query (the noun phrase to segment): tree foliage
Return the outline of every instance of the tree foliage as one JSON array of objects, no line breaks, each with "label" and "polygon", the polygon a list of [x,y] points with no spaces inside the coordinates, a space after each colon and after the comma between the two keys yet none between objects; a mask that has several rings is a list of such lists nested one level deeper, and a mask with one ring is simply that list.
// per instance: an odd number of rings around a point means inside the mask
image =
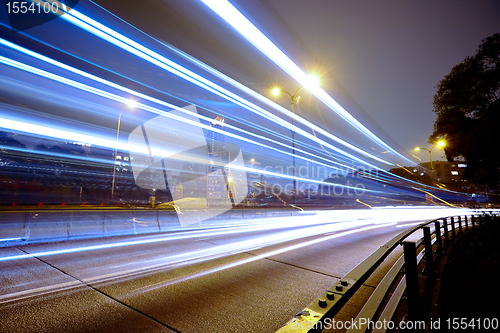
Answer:
[{"label": "tree foliage", "polygon": [[483,40],[475,56],[466,58],[461,63],[457,64],[446,77],[437,84],[437,91],[433,103],[437,118],[434,124],[434,131],[428,140],[431,144],[442,137],[448,142],[445,151],[448,161],[461,156],[467,161],[468,165],[465,175],[470,181],[491,185],[498,185],[500,181],[500,51],[500,34],[497,33]]}]

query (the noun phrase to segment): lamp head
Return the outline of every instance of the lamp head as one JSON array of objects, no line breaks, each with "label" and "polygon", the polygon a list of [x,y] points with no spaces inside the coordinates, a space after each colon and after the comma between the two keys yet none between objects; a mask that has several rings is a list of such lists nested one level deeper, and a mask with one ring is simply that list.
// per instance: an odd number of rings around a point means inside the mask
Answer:
[{"label": "lamp head", "polygon": [[420,151],[420,147],[416,147],[415,150],[416,151]]},{"label": "lamp head", "polygon": [[278,96],[280,94],[280,90],[279,88],[275,88],[272,90],[272,94],[276,96]]},{"label": "lamp head", "polygon": [[319,84],[319,78],[315,75],[309,75],[308,80],[311,85],[318,86]]},{"label": "lamp head", "polygon": [[441,148],[445,146],[445,142],[441,140],[437,143],[438,147],[440,147]]},{"label": "lamp head", "polygon": [[135,108],[137,105],[137,101],[133,99],[127,99],[125,102],[129,108]]}]

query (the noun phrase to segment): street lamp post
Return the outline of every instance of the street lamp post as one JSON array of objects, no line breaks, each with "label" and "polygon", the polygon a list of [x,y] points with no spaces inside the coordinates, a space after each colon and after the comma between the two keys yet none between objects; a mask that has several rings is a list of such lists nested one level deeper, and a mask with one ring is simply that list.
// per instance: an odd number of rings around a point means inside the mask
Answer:
[{"label": "street lamp post", "polygon": [[[114,197],[115,179],[116,169],[117,151],[117,147],[116,145],[115,150],[113,168],[112,186],[111,189],[111,196],[112,200]],[[124,109],[122,109],[119,115],[117,124],[117,128],[116,143],[118,142],[119,134],[120,130],[121,118]],[[129,108],[133,108],[135,107],[137,103],[135,100],[129,99],[125,102]]]},{"label": "street lamp post", "polygon": [[[296,177],[295,154],[295,131],[292,130],[292,147],[293,169],[293,199],[294,205],[296,202],[297,193],[296,190]],[[296,100],[298,101],[299,97],[301,97],[296,95],[303,87],[304,86],[300,86],[295,92],[292,96],[288,91],[282,91],[285,93],[289,95],[291,99],[291,111],[294,115],[294,105]],[[281,92],[279,88],[274,88],[272,91],[273,95],[278,96]],[[308,77],[316,84],[318,84],[318,79],[316,76],[312,75]],[[294,124],[294,119],[292,116],[292,127]]]},{"label": "street lamp post", "polygon": [[425,150],[429,152],[430,159],[431,173],[431,182],[434,183],[435,177],[434,171],[435,172],[433,164],[432,155],[432,150],[436,147],[437,147],[441,148],[445,146],[445,142],[441,140],[439,142],[433,146],[430,150],[425,148],[417,147],[415,149],[416,151]]},{"label": "street lamp post", "polygon": [[[262,165],[259,161],[261,171],[260,176],[260,181],[262,184],[263,180]],[[251,158],[250,161],[252,163],[252,167],[253,165],[256,161],[255,158]]]}]

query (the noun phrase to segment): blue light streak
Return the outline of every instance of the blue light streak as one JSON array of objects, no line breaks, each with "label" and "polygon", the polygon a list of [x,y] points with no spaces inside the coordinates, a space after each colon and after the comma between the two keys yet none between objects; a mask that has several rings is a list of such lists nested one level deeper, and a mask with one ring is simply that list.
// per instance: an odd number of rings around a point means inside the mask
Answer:
[{"label": "blue light streak", "polygon": [[[212,229],[200,230],[190,230],[159,237],[150,237],[129,241],[95,245],[17,255],[4,257],[0,257],[0,261],[27,259],[28,258],[72,253],[106,249],[178,240],[227,235],[257,231],[300,228],[296,230],[290,230],[252,240],[231,243],[230,251],[240,251],[257,246],[267,246],[296,239],[332,232],[336,232],[357,227],[364,227],[371,224],[378,225],[419,220],[430,220],[450,215],[450,208],[442,207],[431,208],[427,207],[381,207],[370,210],[328,211],[308,211],[306,215],[281,218],[273,218],[273,224],[266,221],[257,224],[258,219],[244,220],[245,225],[241,226],[221,227]],[[477,214],[478,210],[463,208],[455,208],[452,213],[462,215]],[[228,248],[221,245],[222,252],[227,252]],[[493,211],[483,209],[482,211]]]},{"label": "blue light streak", "polygon": [[[76,11],[72,11],[62,16],[62,17],[90,32],[138,56],[196,84],[247,109],[305,136],[347,157],[366,165],[375,170],[385,172],[384,170],[355,157],[291,124],[211,82],[133,41]],[[3,44],[19,51],[91,79],[139,97],[185,112],[185,110],[142,94],[130,90],[84,72],[63,64],[20,47],[7,41],[1,40]],[[296,148],[297,152],[352,170],[355,169],[344,164],[321,157],[300,149]],[[100,91],[90,87],[87,91],[121,102],[127,101],[122,97]],[[289,152],[276,149],[241,137],[232,133],[224,132],[224,134],[267,148],[273,149],[286,155],[294,155]],[[246,134],[289,148],[290,146],[232,126],[231,128]],[[333,169],[342,170],[332,166],[297,155],[296,157],[308,162],[313,162]],[[166,115],[166,112],[151,107],[142,105],[144,109],[159,114]],[[256,173],[277,176],[277,174],[255,169],[246,169]],[[364,152],[363,154],[388,164],[392,164]],[[83,89],[88,86],[80,83],[73,86]],[[295,177],[295,179],[303,181],[312,181],[303,178]],[[282,178],[294,179],[294,177],[278,175]],[[32,72],[39,75],[44,71],[39,70]],[[67,84],[70,80],[64,78],[63,82]],[[314,126],[303,119],[308,126]],[[262,100],[269,100],[259,95]],[[60,76],[53,76],[53,80]],[[6,60],[7,64],[14,65]],[[93,26],[82,20],[90,22]],[[398,175],[396,178],[404,179]],[[211,128],[217,132],[220,130]],[[238,87],[244,89],[243,85]],[[320,131],[319,127],[314,129]],[[199,117],[206,120],[208,118]],[[313,181],[317,183],[325,183]]]},{"label": "blue light streak", "polygon": [[[0,38],[0,44],[4,45],[13,49],[71,72],[82,76],[137,97],[143,99],[159,104],[168,108],[175,109],[187,114],[194,114],[190,111],[174,105],[119,85],[62,63],[22,47]],[[244,130],[238,127],[226,123],[225,127],[259,139],[264,140],[282,146],[291,150],[291,146],[286,144],[249,131]],[[29,65],[23,66],[14,61],[8,61],[3,58],[2,62],[11,66],[58,81],[60,77],[54,74],[44,74],[48,72],[31,70]],[[306,151],[299,148],[295,148],[296,152],[299,152],[305,155],[311,156],[336,165],[353,170],[353,168],[346,165],[314,154]],[[287,151],[279,150],[252,140],[247,142],[267,148],[272,149],[284,154],[292,156],[293,154]],[[67,79],[59,81],[92,93],[92,89],[83,89],[85,85],[71,84],[72,80]],[[212,122],[211,118],[196,114],[196,116],[208,122]],[[334,167],[320,162],[315,163],[338,170],[341,170]],[[299,155],[296,157],[307,161],[316,162]],[[127,103],[128,99],[122,99],[118,98],[113,100]],[[212,130],[227,134],[216,128]],[[154,113],[162,114],[161,111]],[[98,94],[105,97],[105,94]]]},{"label": "blue light streak", "polygon": [[[118,149],[132,151],[147,155],[148,154],[143,147],[135,146],[93,136],[32,124],[3,118],[0,127],[7,128],[13,130],[67,140],[86,142],[96,145],[114,149]],[[123,103],[127,103],[128,98],[123,97],[68,79],[4,57],[0,55],[0,62],[13,67],[57,81],[109,99]],[[225,135],[276,151],[291,156],[292,153],[268,146],[253,140],[206,125],[180,117],[142,103],[137,103],[137,107],[148,111],[210,130],[219,132]],[[293,178],[293,176],[287,176],[261,170],[246,168],[245,171],[264,174],[272,176],[278,176],[282,178]],[[300,157],[301,159],[335,169],[334,167],[305,157]],[[162,105],[178,110],[186,110],[162,101]],[[168,152],[157,151],[160,155],[169,156]],[[294,178],[306,181],[308,179],[296,177]],[[335,164],[340,164],[333,161],[328,161]],[[206,116],[204,120],[209,120]],[[304,151],[307,154],[311,154]]]},{"label": "blue light streak", "polygon": [[[148,155],[141,147],[137,147],[122,143],[77,133],[5,119],[0,125],[0,127],[25,132],[67,140],[85,142],[109,148],[133,151]],[[134,91],[64,64],[26,49],[0,38],[0,44],[7,46],[34,57],[109,86],[130,94],[185,113],[192,113],[182,108]],[[119,96],[63,77],[19,62],[0,55],[0,62],[13,67],[63,83],[82,90],[125,104],[130,100],[125,97]],[[290,152],[281,150],[241,136],[179,117],[164,111],[138,102],[137,107],[150,112],[168,117],[210,130],[259,146],[279,152],[286,155],[293,156]],[[281,178],[294,179],[305,182],[329,185],[333,184],[299,177],[289,176],[258,169],[244,168],[245,171]],[[239,127],[229,125],[231,128],[249,135],[275,143],[285,147],[290,148],[290,146],[238,128]],[[337,162],[313,154],[298,148],[296,150],[308,155],[351,170],[355,169]],[[296,154],[296,158],[341,171],[346,171],[320,162]],[[363,161],[366,165],[376,170],[383,170],[375,166]],[[354,187],[338,184],[334,184],[340,187],[354,189]],[[207,117],[196,115],[207,121],[212,121]],[[159,153],[165,156],[169,156],[168,152]],[[367,190],[369,192],[380,193],[382,192]]]},{"label": "blue light streak", "polygon": [[[188,70],[153,51],[126,37],[96,21],[84,15],[74,9],[62,16],[62,18],[99,37],[143,59],[193,83],[209,91],[234,103],[275,122],[300,134],[305,137],[318,142],[337,152],[357,161],[363,163],[367,163],[363,161],[297,127],[265,110],[193,72]],[[330,134],[329,137],[341,144],[359,153],[388,165],[393,165],[393,164],[356,147]]]},{"label": "blue light streak", "polygon": [[[286,72],[317,97],[331,109],[359,131],[384,148],[412,163],[413,162],[396,151],[371,132],[349,113],[320,87],[309,80],[308,75],[304,72],[275,45],[227,0],[200,0],[203,2],[216,13],[239,32],[258,49],[272,60]],[[318,130],[324,134],[325,131]]]}]

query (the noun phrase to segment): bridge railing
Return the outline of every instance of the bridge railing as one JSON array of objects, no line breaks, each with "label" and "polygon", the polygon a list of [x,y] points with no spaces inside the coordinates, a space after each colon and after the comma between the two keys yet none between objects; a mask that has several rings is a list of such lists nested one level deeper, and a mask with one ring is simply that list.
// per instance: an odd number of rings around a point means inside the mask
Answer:
[{"label": "bridge railing", "polygon": [[[405,291],[407,299],[408,313],[407,319],[411,321],[420,319],[420,297],[417,267],[425,254],[426,258],[425,273],[432,276],[435,272],[432,248],[435,244],[437,256],[441,256],[450,245],[450,241],[456,238],[458,233],[474,228],[482,223],[482,217],[478,215],[470,215],[468,216],[455,216],[424,222],[399,234],[383,245],[316,299],[279,329],[278,333],[291,332],[320,332],[326,327],[330,327],[334,317],[380,265],[399,245],[403,246],[404,252],[388,271],[384,277],[379,283],[353,322],[359,324],[354,327],[349,327],[348,332],[365,332],[370,322],[390,322]],[[424,236],[416,241],[405,240],[421,228]],[[388,294],[402,271],[404,274],[389,299]],[[385,332],[383,326],[380,330],[375,327],[372,332]],[[417,250],[421,245],[425,246],[417,255]],[[432,232],[430,226],[435,226]]]}]

